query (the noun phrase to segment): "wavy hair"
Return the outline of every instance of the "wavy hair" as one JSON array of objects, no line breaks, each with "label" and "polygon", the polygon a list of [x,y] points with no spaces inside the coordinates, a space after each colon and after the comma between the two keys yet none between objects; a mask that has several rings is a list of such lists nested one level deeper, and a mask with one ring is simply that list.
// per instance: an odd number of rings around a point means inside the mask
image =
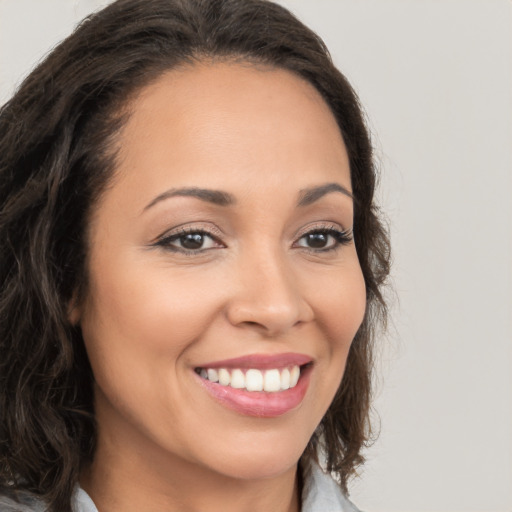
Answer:
[{"label": "wavy hair", "polygon": [[82,297],[87,285],[87,224],[96,202],[116,169],[115,139],[126,118],[124,107],[134,94],[161,74],[183,64],[213,59],[238,60],[283,68],[307,80],[319,91],[337,120],[348,152],[355,205],[354,228],[356,247],[367,290],[367,313],[350,349],[343,380],[330,407],[302,456],[315,459],[320,449],[325,449],[327,469],[335,474],[345,492],[348,479],[363,461],[361,452],[371,433],[369,420],[374,329],[385,317],[386,309],[381,290],[389,270],[389,242],[374,200],[376,173],[369,134],[358,98],[345,77],[336,69],[322,40],[282,7],[265,0],[119,0],[86,19],[38,65],[0,112],[0,492],[27,491],[43,499],[51,512],[67,510],[81,469],[92,459],[95,448],[95,427],[92,386],[93,378],[79,327],[71,326],[67,313],[72,297]]}]

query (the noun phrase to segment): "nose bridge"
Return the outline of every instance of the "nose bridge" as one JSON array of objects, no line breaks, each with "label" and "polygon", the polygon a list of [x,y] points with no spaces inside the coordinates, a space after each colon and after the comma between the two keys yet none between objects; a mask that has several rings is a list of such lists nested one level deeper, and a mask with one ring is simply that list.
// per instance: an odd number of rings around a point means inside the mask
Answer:
[{"label": "nose bridge", "polygon": [[238,262],[238,285],[236,296],[232,298],[229,315],[232,323],[238,325],[256,325],[270,335],[275,335],[285,331],[300,322],[305,321],[311,316],[311,312],[301,292],[299,284],[295,279],[289,255],[276,244],[259,244],[248,247],[242,252]]}]

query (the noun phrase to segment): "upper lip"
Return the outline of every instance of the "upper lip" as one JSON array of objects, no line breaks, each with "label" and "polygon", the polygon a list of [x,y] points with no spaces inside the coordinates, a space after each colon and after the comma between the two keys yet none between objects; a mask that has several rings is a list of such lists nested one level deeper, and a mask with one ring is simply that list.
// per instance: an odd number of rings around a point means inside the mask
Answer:
[{"label": "upper lip", "polygon": [[279,354],[252,354],[250,355],[204,363],[197,366],[200,368],[242,368],[247,369],[251,368],[262,369],[284,368],[297,365],[301,366],[312,362],[312,357],[304,354],[296,353],[281,353]]}]

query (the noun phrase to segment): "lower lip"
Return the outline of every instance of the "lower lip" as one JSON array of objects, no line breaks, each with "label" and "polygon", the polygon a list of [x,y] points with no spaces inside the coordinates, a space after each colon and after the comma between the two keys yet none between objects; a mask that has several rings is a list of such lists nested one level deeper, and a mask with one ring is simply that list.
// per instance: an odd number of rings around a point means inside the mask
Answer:
[{"label": "lower lip", "polygon": [[217,401],[228,408],[242,415],[266,418],[270,418],[280,416],[296,408],[301,404],[308,388],[312,366],[301,367],[301,372],[299,380],[296,386],[290,389],[277,392],[259,392],[233,388],[229,386],[223,386],[202,378],[196,374],[195,375],[200,381],[205,390]]}]

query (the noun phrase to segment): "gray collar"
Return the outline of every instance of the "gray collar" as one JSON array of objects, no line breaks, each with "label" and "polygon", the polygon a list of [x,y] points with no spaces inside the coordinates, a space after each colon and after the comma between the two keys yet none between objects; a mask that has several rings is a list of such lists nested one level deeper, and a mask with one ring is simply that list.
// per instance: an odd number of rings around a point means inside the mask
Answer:
[{"label": "gray collar", "polygon": [[323,471],[317,463],[313,462],[309,464],[301,464],[303,475],[302,506],[302,512],[360,512],[348,499],[344,494],[341,489],[331,476]]}]

